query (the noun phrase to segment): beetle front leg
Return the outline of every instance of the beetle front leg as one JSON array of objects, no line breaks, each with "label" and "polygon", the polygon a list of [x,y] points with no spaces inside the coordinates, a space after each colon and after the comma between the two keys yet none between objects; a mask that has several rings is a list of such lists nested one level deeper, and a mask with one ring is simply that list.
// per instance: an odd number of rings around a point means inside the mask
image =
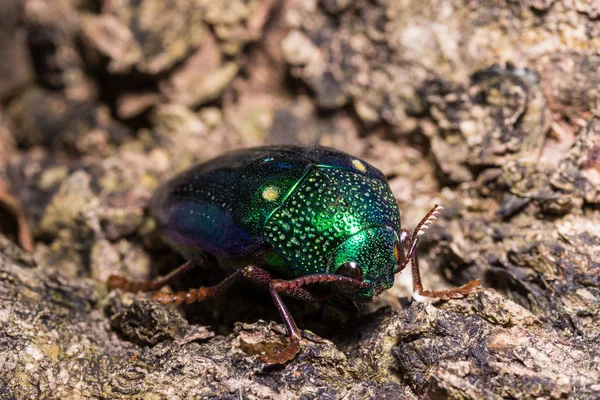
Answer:
[{"label": "beetle front leg", "polygon": [[431,225],[444,208],[436,204],[433,209],[429,211],[416,227],[412,235],[403,229],[401,242],[410,242],[409,249],[404,259],[396,269],[396,273],[402,271],[410,260],[413,283],[413,290],[416,294],[427,297],[445,300],[453,298],[460,298],[474,291],[481,284],[478,279],[470,282],[462,286],[445,290],[437,291],[423,290],[421,280],[416,248],[419,239]]},{"label": "beetle front leg", "polygon": [[461,298],[475,290],[480,284],[480,280],[477,279],[459,287],[438,291],[423,290],[418,263],[417,255],[414,253],[411,261],[412,267],[413,291],[419,295],[431,298],[437,298],[442,300],[446,300],[454,298]]}]

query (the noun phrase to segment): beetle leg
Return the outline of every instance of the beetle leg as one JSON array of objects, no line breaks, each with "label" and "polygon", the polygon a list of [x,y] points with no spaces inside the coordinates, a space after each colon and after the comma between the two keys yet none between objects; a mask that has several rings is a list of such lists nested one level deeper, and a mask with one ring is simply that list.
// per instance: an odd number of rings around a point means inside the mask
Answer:
[{"label": "beetle leg", "polygon": [[295,287],[293,288],[276,288],[278,293],[286,296],[301,300],[306,301],[322,302],[327,300],[332,297],[332,294],[318,294],[306,288],[302,287]]},{"label": "beetle leg", "polygon": [[349,284],[354,284],[359,287],[368,286],[367,283],[339,275],[329,274],[317,274],[309,275],[289,280],[276,280],[272,279],[268,272],[260,268],[252,266],[249,266],[242,270],[245,277],[255,283],[268,288],[275,304],[286,326],[288,333],[289,343],[284,349],[277,351],[273,354],[263,355],[260,360],[272,364],[281,364],[293,359],[300,349],[300,333],[289,311],[280,296],[282,294],[306,300],[323,300],[324,298],[311,292],[302,286],[318,283],[324,283],[341,282]]},{"label": "beetle leg", "polygon": [[[318,283],[327,283],[340,282],[361,287],[368,285],[367,283],[339,275],[329,274],[313,274],[289,280],[276,280],[271,277],[268,272],[261,268],[253,266],[248,266],[233,273],[215,286],[192,289],[186,292],[170,293],[157,292],[152,295],[153,299],[164,304],[179,304],[205,300],[220,295],[239,279],[245,278],[261,286],[268,288],[274,302],[287,329],[289,342],[286,347],[271,354],[261,355],[261,361],[271,364],[282,364],[292,359],[300,350],[300,333],[291,314],[281,298],[281,294],[306,300],[321,301],[330,296],[319,296],[302,286]],[[157,290],[166,285],[182,274],[202,263],[206,259],[196,258],[187,262],[163,278],[154,281],[144,282],[136,282],[130,281],[121,276],[113,275],[109,278],[108,285],[114,288],[120,288],[132,292]]]},{"label": "beetle leg", "polygon": [[454,298],[461,298],[475,290],[480,284],[480,280],[477,279],[459,287],[438,291],[423,290],[418,263],[417,255],[414,253],[411,260],[412,266],[413,290],[419,295],[431,298],[437,298],[442,300],[446,300]]},{"label": "beetle leg", "polygon": [[273,285],[270,285],[269,290],[273,300],[287,329],[289,342],[286,347],[271,354],[262,355],[261,360],[270,364],[282,364],[294,358],[296,354],[300,351],[300,343],[301,335],[290,312],[285,305],[279,294]]},{"label": "beetle leg", "polygon": [[413,285],[413,289],[418,295],[445,300],[452,298],[460,298],[474,291],[480,284],[479,280],[472,281],[460,287],[439,291],[435,291],[423,290],[417,256],[416,250],[416,246],[420,238],[431,225],[444,208],[436,204],[426,215],[420,222],[415,229],[411,236],[407,231],[403,230],[400,240],[409,241],[410,245],[405,257],[401,264],[396,269],[396,273],[401,271],[405,268],[409,261],[411,262]]},{"label": "beetle leg", "polygon": [[304,300],[315,301],[322,301],[332,296],[329,295],[317,295],[302,286],[317,283],[324,283],[343,282],[349,284],[354,284],[359,287],[368,286],[367,283],[339,275],[327,274],[313,274],[290,280],[271,280],[269,284],[269,290],[279,312],[286,326],[289,336],[289,343],[287,347],[275,353],[262,357],[263,361],[274,364],[274,363],[281,364],[293,359],[300,349],[300,333],[289,311],[281,299],[280,294]]},{"label": "beetle leg", "polygon": [[413,291],[419,295],[434,298],[445,300],[463,297],[470,293],[479,287],[480,281],[477,279],[459,287],[450,289],[433,291],[434,290],[423,290],[423,284],[421,284],[421,273],[419,270],[419,262],[416,250],[419,239],[437,218],[437,217],[445,208],[436,204],[425,216],[417,226],[410,239],[410,247],[406,256],[401,265],[402,270],[408,262],[409,258],[411,262],[413,283]]},{"label": "beetle leg", "polygon": [[216,285],[208,287],[202,287],[185,291],[174,293],[157,292],[152,294],[152,299],[165,304],[170,304],[168,303],[179,305],[183,303],[189,304],[197,301],[199,302],[207,299],[216,297],[224,292],[235,282],[244,277],[243,270],[238,270],[227,277],[222,281]]},{"label": "beetle leg", "polygon": [[307,301],[316,301],[320,302],[328,299],[333,295],[329,294],[319,295],[302,286],[318,283],[336,283],[334,282],[344,283],[357,286],[358,287],[368,287],[368,283],[343,276],[332,274],[313,274],[290,280],[274,280],[272,284],[276,289],[278,293],[291,297]]},{"label": "beetle leg", "polygon": [[333,274],[312,274],[289,280],[274,280],[273,284],[277,289],[279,293],[283,293],[284,290],[299,288],[303,286],[318,283],[343,283],[357,286],[359,288],[365,288],[370,285],[366,282],[350,278],[345,276]]},{"label": "beetle leg", "polygon": [[112,288],[119,288],[125,291],[135,293],[139,291],[145,292],[158,290],[175,280],[186,272],[199,266],[206,263],[209,259],[206,257],[197,257],[186,262],[174,270],[164,277],[152,281],[140,282],[132,281],[120,275],[111,275],[107,282],[108,286]]},{"label": "beetle leg", "polygon": [[260,268],[253,266],[249,266],[240,270],[244,277],[253,282],[261,286],[268,288],[272,298],[287,329],[289,342],[286,347],[271,354],[265,354],[261,355],[261,361],[271,364],[282,364],[292,359],[300,350],[300,341],[301,335],[290,312],[285,305],[278,292],[277,281],[272,279],[268,272]]}]

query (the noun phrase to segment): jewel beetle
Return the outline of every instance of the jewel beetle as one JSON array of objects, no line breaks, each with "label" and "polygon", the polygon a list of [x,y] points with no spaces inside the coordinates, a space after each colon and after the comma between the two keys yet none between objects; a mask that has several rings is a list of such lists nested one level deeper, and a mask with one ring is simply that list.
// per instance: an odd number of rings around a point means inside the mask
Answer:
[{"label": "jewel beetle", "polygon": [[130,291],[155,291],[168,284],[185,272],[205,262],[210,255],[230,274],[217,285],[176,293],[155,292],[152,297],[159,302],[178,304],[204,300],[221,294],[237,280],[246,279],[268,289],[287,329],[288,341],[285,347],[260,357],[266,363],[283,363],[293,358],[300,351],[300,333],[281,296],[288,296],[311,301],[324,301],[334,296],[340,296],[354,302],[369,301],[393,285],[395,274],[401,271],[411,262],[414,292],[422,296],[445,299],[465,296],[479,286],[479,281],[473,281],[458,288],[441,291],[427,291],[422,288],[416,252],[417,241],[444,208],[436,205],[421,221],[412,233],[401,227],[399,209],[385,177],[380,171],[365,161],[334,149],[318,146],[266,146],[232,151],[181,173],[157,189],[150,202],[150,211],[164,240],[181,253],[188,261],[165,277],[150,282],[135,282],[114,274],[108,279],[109,286]]}]

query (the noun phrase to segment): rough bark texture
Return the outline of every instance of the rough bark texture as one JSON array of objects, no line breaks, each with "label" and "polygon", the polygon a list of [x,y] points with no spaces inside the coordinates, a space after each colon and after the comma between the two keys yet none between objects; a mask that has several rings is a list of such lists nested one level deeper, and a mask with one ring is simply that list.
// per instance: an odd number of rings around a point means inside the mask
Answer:
[{"label": "rough bark texture", "polygon": [[[0,13],[0,370],[0,398],[212,399],[499,398],[600,398],[600,11],[597,2],[570,0],[488,1],[214,0],[5,0]],[[410,302],[405,276],[371,308],[357,315],[327,306],[289,301],[303,335],[302,352],[285,366],[264,366],[255,356],[266,343],[281,340],[284,329],[267,295],[242,284],[221,299],[177,309],[153,303],[148,297],[106,290],[107,276],[117,272],[139,280],[162,275],[182,261],[160,243],[144,207],[157,184],[195,163],[240,146],[287,142],[330,145],[369,160],[386,174],[401,207],[404,226],[412,227],[435,202],[447,209],[419,246],[425,287],[435,289],[482,279],[484,288],[464,299],[432,304]],[[203,285],[215,278],[200,272],[173,289]],[[32,229],[35,244],[28,243],[26,225]]]}]

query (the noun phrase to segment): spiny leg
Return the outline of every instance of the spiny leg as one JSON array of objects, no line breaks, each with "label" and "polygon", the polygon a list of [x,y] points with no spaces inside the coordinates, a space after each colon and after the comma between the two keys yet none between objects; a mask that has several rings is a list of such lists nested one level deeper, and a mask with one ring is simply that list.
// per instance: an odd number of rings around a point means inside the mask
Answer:
[{"label": "spiny leg", "polygon": [[288,332],[288,338],[289,342],[286,347],[271,354],[261,355],[261,361],[271,364],[282,364],[294,358],[300,349],[300,333],[289,311],[280,296],[282,294],[306,300],[314,300],[318,301],[325,298],[315,294],[303,287],[307,285],[321,283],[332,283],[337,282],[349,284],[354,284],[358,287],[365,287],[366,283],[338,275],[328,274],[317,274],[309,275],[290,280],[275,280],[271,278],[267,271],[257,267],[250,266],[243,269],[245,277],[258,285],[268,287],[270,293],[284,323]]},{"label": "spiny leg", "polygon": [[294,358],[300,349],[300,343],[301,335],[289,311],[281,299],[280,294],[284,294],[289,296],[307,300],[322,301],[329,297],[316,295],[302,286],[318,283],[333,283],[337,282],[356,285],[358,287],[367,287],[367,283],[339,275],[323,274],[314,274],[290,280],[271,280],[269,287],[270,293],[283,321],[288,331],[289,344],[281,350],[277,351],[273,354],[266,355],[261,357],[263,361],[273,364],[282,364]]},{"label": "spiny leg", "polygon": [[318,283],[330,283],[339,282],[349,284],[353,284],[359,287],[365,287],[366,283],[349,278],[337,275],[323,274],[314,274],[290,280],[272,280],[269,285],[269,291],[284,323],[288,332],[289,343],[286,347],[272,354],[266,355],[261,357],[262,361],[273,364],[281,364],[293,359],[300,349],[300,333],[292,317],[280,296],[280,294],[307,301],[324,301],[330,298],[332,294],[317,294],[303,286]]},{"label": "spiny leg", "polygon": [[300,343],[301,335],[299,329],[298,329],[292,316],[276,289],[271,284],[269,291],[274,302],[285,325],[288,332],[288,337],[289,343],[283,349],[278,350],[271,354],[266,354],[261,356],[262,361],[272,364],[282,364],[294,358],[296,354],[300,351]]},{"label": "spiny leg", "polygon": [[412,268],[413,288],[414,292],[422,296],[433,298],[437,298],[443,300],[447,300],[453,298],[461,298],[475,290],[480,284],[479,278],[459,287],[437,291],[423,290],[418,263],[417,255],[414,253],[411,260]]},{"label": "spiny leg", "polygon": [[[268,289],[288,332],[289,342],[286,347],[274,353],[260,356],[262,361],[271,364],[281,364],[293,359],[300,349],[300,333],[289,311],[280,296],[282,294],[306,300],[320,301],[326,298],[310,291],[303,286],[321,283],[333,283],[337,282],[364,287],[366,283],[338,275],[326,274],[314,274],[290,280],[273,280],[268,272],[258,267],[248,266],[233,273],[215,286],[192,289],[186,292],[170,293],[153,293],[153,299],[164,304],[179,304],[205,300],[220,295],[239,279],[244,278]],[[205,259],[193,259],[184,264],[162,279],[148,282],[132,282],[122,277],[113,275],[109,279],[109,286],[117,287],[130,291],[149,291],[156,290],[166,285],[185,272],[200,264]]]},{"label": "spiny leg", "polygon": [[411,268],[413,283],[413,288],[414,292],[422,296],[433,298],[438,298],[444,300],[452,298],[460,298],[474,291],[480,284],[480,280],[475,280],[457,288],[453,288],[439,291],[435,291],[423,290],[421,280],[416,247],[419,239],[431,225],[438,215],[443,211],[443,207],[436,204],[432,210],[430,210],[417,226],[411,236],[403,235],[410,244],[409,249],[403,261],[395,271],[400,272],[405,268],[409,261],[411,262]]},{"label": "spiny leg", "polygon": [[262,354],[260,357],[261,361],[271,364],[282,364],[294,358],[296,354],[300,351],[300,343],[301,335],[290,312],[285,305],[278,292],[273,280],[268,272],[258,267],[252,266],[248,266],[243,269],[237,271],[245,278],[260,286],[268,288],[272,298],[285,325],[288,332],[288,343],[283,349],[277,350],[269,354]]},{"label": "spiny leg", "polygon": [[120,275],[111,275],[107,282],[108,286],[112,288],[118,288],[128,292],[132,292],[135,293],[139,291],[148,292],[158,290],[172,282],[189,270],[193,269],[210,261],[208,257],[202,256],[189,260],[174,270],[164,277],[151,281],[140,282],[128,280],[128,279]]},{"label": "spiny leg", "polygon": [[152,299],[164,304],[174,304],[179,305],[183,303],[189,304],[197,301],[199,302],[216,297],[223,293],[232,286],[233,283],[244,277],[243,270],[238,270],[227,277],[216,285],[208,287],[202,287],[195,289],[173,293],[157,292],[152,294]]}]

